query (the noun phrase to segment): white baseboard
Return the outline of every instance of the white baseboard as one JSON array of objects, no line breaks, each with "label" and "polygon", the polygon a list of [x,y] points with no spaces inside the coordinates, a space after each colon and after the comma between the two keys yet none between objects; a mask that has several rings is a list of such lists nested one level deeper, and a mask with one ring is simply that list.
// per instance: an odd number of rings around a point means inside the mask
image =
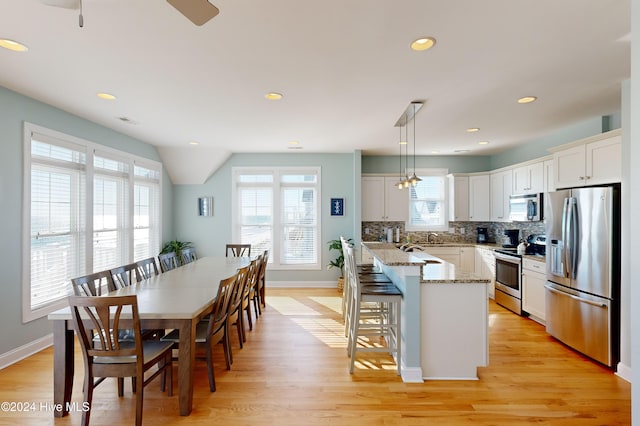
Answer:
[{"label": "white baseboard", "polygon": [[48,334],[48,335],[19,347],[8,352],[0,355],[0,370],[5,368],[42,350],[52,345],[53,343],[53,334]]},{"label": "white baseboard", "polygon": [[266,288],[337,288],[337,280],[331,281],[275,281],[269,280],[266,284]]},{"label": "white baseboard", "polygon": [[403,366],[401,369],[401,376],[404,383],[424,383],[422,375],[422,370],[420,367],[416,367],[408,368]]},{"label": "white baseboard", "polygon": [[632,383],[632,372],[631,367],[630,367],[626,365],[621,362],[619,362],[617,366],[617,370],[615,374],[621,378],[625,380],[630,383]]}]

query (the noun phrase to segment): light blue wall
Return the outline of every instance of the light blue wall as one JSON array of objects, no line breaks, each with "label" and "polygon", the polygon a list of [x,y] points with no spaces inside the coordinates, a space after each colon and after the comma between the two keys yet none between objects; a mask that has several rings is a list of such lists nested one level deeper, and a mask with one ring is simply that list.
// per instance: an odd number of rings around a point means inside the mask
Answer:
[{"label": "light blue wall", "polygon": [[[159,155],[154,147],[112,131],[96,124],[16,93],[0,86],[0,146],[2,154],[0,158],[0,231],[4,242],[2,254],[0,258],[0,289],[2,296],[0,303],[0,323],[2,327],[0,342],[0,355],[38,339],[52,332],[51,324],[46,318],[22,324],[21,300],[22,258],[22,208],[23,154],[23,122],[25,121],[143,157],[159,161]],[[165,173],[163,193],[164,214],[163,219],[163,229],[167,234],[171,234],[171,219],[170,207],[172,202],[171,183]]]},{"label": "light blue wall", "polygon": [[[231,215],[232,167],[260,166],[258,167],[317,166],[321,167],[321,197],[322,221],[321,225],[322,259],[322,269],[318,271],[268,271],[268,280],[273,281],[328,281],[337,279],[338,271],[334,269],[327,270],[325,266],[336,254],[330,255],[326,243],[342,235],[353,236],[355,214],[354,183],[354,167],[352,154],[235,154],[203,185],[175,185],[174,196],[175,237],[180,240],[193,242],[200,255],[224,255],[226,243],[232,242]],[[196,209],[197,198],[205,195],[214,197],[214,217],[198,217]],[[345,198],[345,215],[341,217],[330,216],[329,211],[330,198]]]},{"label": "light blue wall", "polygon": [[[490,170],[490,157],[486,156],[416,156],[416,168],[444,168],[448,169],[450,173],[465,173],[480,172]],[[362,173],[399,173],[400,167],[398,156],[362,156]],[[410,163],[412,169],[413,164],[412,159]]]}]

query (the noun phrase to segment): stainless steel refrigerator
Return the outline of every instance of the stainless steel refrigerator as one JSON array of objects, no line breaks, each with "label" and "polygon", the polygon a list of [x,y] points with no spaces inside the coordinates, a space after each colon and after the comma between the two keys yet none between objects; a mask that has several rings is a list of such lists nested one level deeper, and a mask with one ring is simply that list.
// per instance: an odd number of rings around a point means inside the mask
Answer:
[{"label": "stainless steel refrigerator", "polygon": [[546,328],[547,332],[570,347],[611,368],[619,361],[620,285],[620,187],[615,186],[568,189],[549,193],[545,197],[545,221],[547,245],[546,282]]}]

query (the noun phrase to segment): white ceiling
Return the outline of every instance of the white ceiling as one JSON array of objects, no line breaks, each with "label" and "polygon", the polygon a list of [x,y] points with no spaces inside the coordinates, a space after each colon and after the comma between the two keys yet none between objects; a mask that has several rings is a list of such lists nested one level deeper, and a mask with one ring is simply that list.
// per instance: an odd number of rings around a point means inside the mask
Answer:
[{"label": "white ceiling", "polygon": [[[198,28],[164,0],[83,0],[84,28],[78,26],[78,11],[44,5],[40,0],[0,0],[0,36],[25,43],[30,51],[20,54],[0,48],[0,85],[154,145],[162,152],[220,152],[223,158],[235,152],[350,152],[361,148],[364,154],[398,154],[399,129],[393,126],[412,100],[427,101],[416,120],[416,154],[452,154],[454,150],[471,149],[471,155],[488,155],[589,118],[617,113],[620,109],[620,82],[630,77],[630,0],[320,0],[212,0],[221,14]],[[437,45],[429,51],[413,52],[409,42],[423,35],[437,38]],[[284,94],[282,101],[267,101],[263,95],[271,90]],[[516,104],[517,97],[535,95],[539,101],[526,105]],[[110,92],[118,97],[114,102],[97,99],[96,92]],[[288,150],[291,140],[299,141],[299,150]],[[471,135],[464,129],[479,126],[480,132]],[[477,145],[480,140],[490,141],[488,146]],[[118,117],[125,117],[133,123],[123,123]],[[187,145],[198,140],[200,147]]]}]

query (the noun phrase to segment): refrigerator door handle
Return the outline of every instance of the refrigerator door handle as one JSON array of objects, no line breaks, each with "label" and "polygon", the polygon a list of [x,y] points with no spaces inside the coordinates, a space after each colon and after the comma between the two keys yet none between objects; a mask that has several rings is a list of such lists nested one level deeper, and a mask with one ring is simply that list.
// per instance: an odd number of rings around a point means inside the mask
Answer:
[{"label": "refrigerator door handle", "polygon": [[578,255],[579,241],[578,210],[576,198],[570,196],[569,201],[569,226],[568,226],[570,250],[569,254],[570,258],[570,265],[567,269],[571,279],[575,279],[577,275]]},{"label": "refrigerator door handle", "polygon": [[562,252],[562,276],[567,277],[569,276],[568,272],[570,269],[570,251],[571,247],[569,238],[568,234],[569,230],[568,228],[569,214],[569,203],[570,197],[564,198],[562,213],[561,226],[562,243],[563,241]]},{"label": "refrigerator door handle", "polygon": [[561,295],[566,296],[578,301],[598,307],[603,308],[607,307],[607,305],[603,303],[593,301],[582,298],[571,294],[560,291],[554,288],[547,285],[545,285],[545,288],[551,292]]}]

